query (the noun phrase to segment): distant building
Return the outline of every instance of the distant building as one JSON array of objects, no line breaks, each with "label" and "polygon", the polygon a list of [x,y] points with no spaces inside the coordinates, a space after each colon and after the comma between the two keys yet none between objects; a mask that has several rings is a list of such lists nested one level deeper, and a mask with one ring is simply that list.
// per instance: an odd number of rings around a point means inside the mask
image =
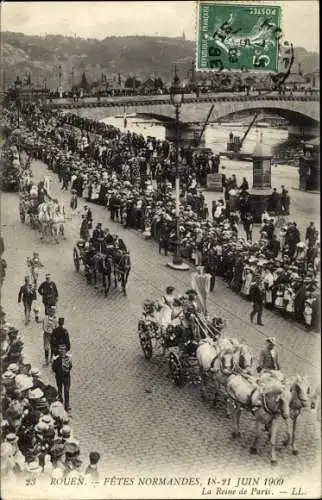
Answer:
[{"label": "distant building", "polygon": [[308,81],[310,83],[311,87],[316,89],[320,89],[320,71],[318,70],[315,71],[307,74],[306,73],[305,77]]},{"label": "distant building", "polygon": [[182,37],[181,36],[182,40],[184,40],[185,42],[186,38],[185,33],[183,30]]},{"label": "distant building", "polygon": [[307,78],[298,73],[291,73],[287,79],[285,83],[286,87],[293,90],[298,90],[308,88],[310,87],[310,83],[307,80]]}]

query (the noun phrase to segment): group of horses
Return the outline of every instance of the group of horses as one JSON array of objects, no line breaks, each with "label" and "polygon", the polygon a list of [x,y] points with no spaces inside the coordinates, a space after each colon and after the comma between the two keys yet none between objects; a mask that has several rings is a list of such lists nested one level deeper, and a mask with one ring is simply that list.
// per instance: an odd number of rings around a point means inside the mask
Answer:
[{"label": "group of horses", "polygon": [[131,268],[131,261],[129,252],[126,250],[122,250],[112,245],[102,247],[99,241],[95,243],[97,245],[80,240],[74,249],[74,261],[77,272],[79,268],[80,261],[82,261],[85,269],[85,274],[88,284],[98,285],[100,276],[103,291],[106,297],[110,289],[114,276],[114,286],[116,289],[119,283],[125,297],[126,295],[126,288]]},{"label": "group of horses", "polygon": [[[240,419],[242,411],[250,412],[255,418],[255,437],[250,449],[250,453],[257,453],[257,446],[263,426],[268,433],[271,447],[271,464],[277,463],[277,436],[280,429],[284,428],[286,437],[283,442],[285,446],[291,443],[291,450],[295,456],[298,452],[295,444],[297,420],[302,410],[307,407],[314,408],[316,403],[310,390],[310,384],[306,378],[299,375],[288,378],[280,370],[258,370],[252,351],[245,341],[213,334],[209,328],[206,332],[200,332],[195,336],[196,342],[195,355],[199,365],[202,397],[207,400],[211,394],[212,403],[215,403],[219,392],[225,397],[226,417],[232,417],[232,438],[240,438]],[[168,305],[162,305],[161,317],[166,318],[170,317]]]},{"label": "group of horses", "polygon": [[[20,218],[23,223],[28,222],[33,229],[38,229],[40,233],[40,237],[41,241],[52,241],[59,244],[60,239],[65,239],[65,216],[64,209],[55,199],[51,198],[44,188],[42,181],[38,185],[28,182],[29,178],[23,175],[20,185],[20,202],[19,206]],[[41,190],[44,193],[40,196]]]}]

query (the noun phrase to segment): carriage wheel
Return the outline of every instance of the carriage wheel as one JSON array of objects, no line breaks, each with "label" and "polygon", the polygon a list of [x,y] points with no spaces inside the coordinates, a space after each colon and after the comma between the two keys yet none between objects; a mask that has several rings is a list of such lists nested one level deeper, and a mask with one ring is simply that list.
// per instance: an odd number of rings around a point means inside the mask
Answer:
[{"label": "carriage wheel", "polygon": [[182,366],[180,361],[177,356],[172,353],[170,353],[169,360],[169,367],[173,381],[174,381],[175,385],[179,386],[183,386],[184,384],[184,379]]},{"label": "carriage wheel", "polygon": [[139,334],[140,344],[143,352],[146,359],[150,359],[152,358],[153,350],[152,342],[150,336],[144,332],[139,332]]},{"label": "carriage wheel", "polygon": [[80,261],[77,250],[74,247],[73,254],[73,258],[76,271],[79,272],[80,270]]}]

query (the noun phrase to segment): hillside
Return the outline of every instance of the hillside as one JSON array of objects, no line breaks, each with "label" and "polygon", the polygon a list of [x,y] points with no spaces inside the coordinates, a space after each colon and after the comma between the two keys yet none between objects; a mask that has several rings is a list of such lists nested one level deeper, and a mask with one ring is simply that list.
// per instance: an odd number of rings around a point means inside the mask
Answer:
[{"label": "hillside", "polygon": [[[110,79],[117,81],[118,71],[122,76],[122,80],[134,72],[138,79],[146,79],[154,73],[167,82],[171,79],[174,64],[177,64],[181,77],[185,78],[195,55],[195,42],[176,38],[133,36],[123,37],[108,37],[102,40],[69,37],[58,35],[34,36],[27,36],[22,33],[4,32],[2,36],[2,54],[1,69],[5,71],[6,86],[13,82],[18,73],[22,77],[30,72],[34,84],[42,85],[45,78],[48,87],[57,87],[58,77],[58,66],[62,67],[62,84],[64,88],[70,88],[72,79],[72,71],[74,75],[74,83],[78,83],[84,70],[89,81],[100,79],[102,72]],[[299,62],[304,74],[317,70],[319,63],[318,54],[309,52],[302,48],[297,48],[295,53],[296,57],[294,68],[296,72]]]}]

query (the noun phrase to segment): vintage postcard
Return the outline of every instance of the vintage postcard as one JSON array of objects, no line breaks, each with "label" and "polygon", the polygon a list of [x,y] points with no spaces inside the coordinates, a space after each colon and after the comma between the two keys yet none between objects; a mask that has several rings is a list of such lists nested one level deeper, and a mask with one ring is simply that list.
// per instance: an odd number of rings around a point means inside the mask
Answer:
[{"label": "vintage postcard", "polygon": [[1,366],[1,495],[4,500],[232,498],[321,498],[320,217],[320,122],[319,5],[316,0],[255,1],[169,1],[33,2],[1,2],[0,158],[1,162],[0,312]]}]

